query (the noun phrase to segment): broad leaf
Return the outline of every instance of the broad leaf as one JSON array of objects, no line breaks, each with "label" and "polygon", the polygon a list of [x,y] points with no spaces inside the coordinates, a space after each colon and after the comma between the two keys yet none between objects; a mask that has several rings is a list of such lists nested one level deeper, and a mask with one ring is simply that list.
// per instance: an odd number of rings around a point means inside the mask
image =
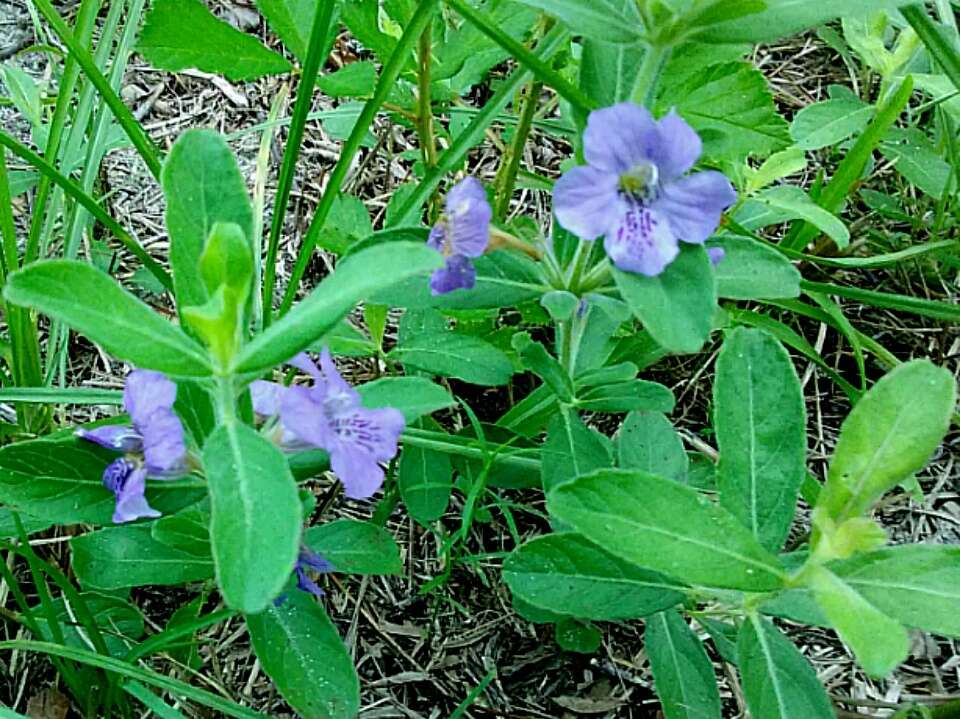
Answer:
[{"label": "broad leaf", "polygon": [[563,368],[558,360],[552,356],[542,344],[531,339],[530,335],[525,332],[515,333],[512,339],[512,346],[516,350],[523,367],[539,375],[558,397],[566,403],[572,401],[574,392],[573,384],[568,372]]},{"label": "broad leaf", "polygon": [[253,217],[244,179],[230,148],[220,134],[210,130],[192,129],[182,134],[174,144],[164,164],[161,178],[166,201],[165,221],[170,238],[170,259],[178,307],[203,305],[210,297],[201,279],[199,261],[207,239],[216,223],[232,223],[241,229],[248,243],[253,239]]},{"label": "broad leaf", "polygon": [[425,526],[441,517],[447,508],[453,486],[453,470],[449,455],[409,445],[404,448],[397,473],[397,480],[400,493],[408,512],[413,519]]},{"label": "broad leaf", "polygon": [[[301,63],[305,62],[310,40],[310,34],[318,4],[318,0],[256,0],[256,4],[270,26],[283,42],[286,47]],[[327,44],[333,43],[334,37],[328,37]],[[337,13],[339,2],[332,11]],[[336,0],[320,0],[324,2],[336,2]],[[328,33],[332,36],[336,33]]]},{"label": "broad leaf", "polygon": [[715,268],[718,297],[742,300],[797,298],[800,294],[800,273],[786,257],[775,249],[748,238],[725,236],[719,244],[725,250],[725,256]]},{"label": "broad leaf", "polygon": [[209,487],[211,504],[210,540],[217,571],[217,580],[227,605],[248,613],[262,611],[278,595],[290,576],[298,555],[301,531],[301,506],[295,482],[285,459],[278,449],[250,427],[234,421],[220,425],[209,437],[203,449],[203,462]]},{"label": "broad leaf", "polygon": [[[585,37],[580,65],[580,87],[596,102],[598,107],[606,107],[632,99],[634,86],[645,52],[645,46],[640,42],[614,44],[601,37],[594,39]],[[619,11],[625,14],[635,8],[634,0],[611,0],[611,4]]]},{"label": "broad leaf", "polygon": [[563,533],[536,538],[526,543],[509,555],[503,565],[503,576],[513,595],[534,606],[561,614],[599,621],[615,621],[640,618],[673,606],[684,600],[683,589],[659,574],[641,569],[610,554],[577,534]]},{"label": "broad leaf", "polygon": [[390,358],[403,363],[405,367],[437,375],[456,378],[479,385],[502,385],[507,383],[513,374],[513,366],[509,359],[500,349],[480,338],[447,331],[430,333],[421,333],[400,344],[389,353]]},{"label": "broad leaf", "polygon": [[752,716],[774,719],[833,719],[835,715],[829,697],[813,669],[797,648],[766,619],[752,615],[741,626],[737,644],[737,654],[744,692]]},{"label": "broad leaf", "polygon": [[718,358],[714,391],[714,418],[720,455],[717,470],[721,504],[746,526],[763,546],[772,551],[779,550],[788,533],[795,512],[798,492],[806,473],[805,410],[801,386],[789,355],[777,341],[759,329],[737,328],[728,335]]},{"label": "broad leaf", "polygon": [[587,2],[580,0],[517,0],[519,3],[541,9],[557,17],[575,32],[590,38],[612,43],[635,43],[642,38],[642,25],[636,9],[621,11],[620,7],[621,3],[616,0],[591,0]]},{"label": "broad leaf", "polygon": [[445,388],[423,377],[385,377],[356,387],[364,406],[371,408],[392,407],[400,411],[408,422],[414,421],[420,417],[454,405],[456,401]]},{"label": "broad leaf", "polygon": [[140,368],[157,370],[174,376],[201,377],[209,376],[211,372],[209,360],[203,349],[180,330],[124,289],[112,278],[88,264],[69,260],[47,260],[34,263],[10,275],[3,296],[13,304],[32,307],[62,322],[84,334],[111,354]]},{"label": "broad leaf", "polygon": [[586,426],[575,411],[562,406],[549,423],[546,440],[541,450],[541,480],[544,491],[548,491],[554,487],[584,474],[611,466],[612,460],[608,447],[599,433]]},{"label": "broad leaf", "polygon": [[679,256],[658,277],[647,277],[614,269],[613,273],[621,295],[632,311],[643,323],[645,328],[661,346],[670,351],[680,353],[698,352],[709,335],[717,305],[715,280],[709,258],[702,247],[683,243]]},{"label": "broad leaf", "polygon": [[850,238],[849,231],[840,219],[833,214],[818,205],[800,188],[788,185],[783,185],[761,192],[749,202],[761,205],[768,210],[765,216],[761,214],[758,219],[749,224],[758,225],[759,221],[763,225],[778,224],[789,220],[800,219],[805,220],[828,236],[841,248],[848,247]]},{"label": "broad leaf", "polygon": [[[35,519],[33,526],[39,521],[62,524],[86,523],[104,525],[110,524],[115,504],[115,496],[103,486],[102,475],[105,468],[117,455],[87,442],[71,440],[42,440],[14,443],[0,449],[0,501],[5,508],[21,511]],[[164,513],[172,513],[204,497],[204,489],[179,487],[168,481],[148,481],[146,495],[151,506]],[[29,532],[31,525],[26,515],[22,518]]]},{"label": "broad leaf", "polygon": [[698,638],[681,615],[672,609],[655,615],[646,620],[644,635],[644,645],[649,658],[658,696],[661,702],[661,710],[666,719],[720,719],[722,715],[719,692],[712,664]]},{"label": "broad leaf", "polygon": [[[105,644],[111,656],[122,659],[144,634],[144,618],[138,608],[122,598],[94,592],[84,592],[80,595],[101,633]],[[64,643],[68,646],[85,649],[89,648],[91,640],[87,635],[87,630],[78,620],[75,608],[67,605],[62,596],[53,600],[52,607],[57,616],[64,639]],[[54,642],[54,636],[50,630],[46,613],[40,604],[32,608],[44,640]]]},{"label": "broad leaf", "polygon": [[561,485],[548,493],[548,508],[551,513],[606,550],[628,561],[695,585],[751,591],[770,591],[783,586],[784,573],[776,558],[762,547],[738,520],[698,492],[675,482],[638,471],[600,470]]},{"label": "broad leaf", "polygon": [[202,557],[170,547],[155,540],[151,535],[151,526],[142,524],[108,528],[71,538],[72,567],[80,583],[86,588],[110,590],[147,585],[178,585],[188,582],[210,579],[214,573],[214,565],[210,557]]},{"label": "broad leaf", "polygon": [[896,170],[909,182],[935,199],[940,199],[946,190],[952,174],[951,166],[943,158],[934,144],[923,131],[916,128],[903,129],[892,128],[884,141],[880,143],[879,148],[884,157],[893,163]]},{"label": "broad leaf", "polygon": [[618,465],[624,469],[634,469],[682,483],[686,483],[689,464],[689,459],[679,436],[670,422],[663,414],[656,412],[634,412],[629,414],[620,429],[617,437]]},{"label": "broad leaf", "polygon": [[368,522],[342,519],[309,528],[304,535],[304,543],[314,551],[322,555],[334,565],[335,571],[348,574],[376,575],[399,574],[402,568],[398,547],[392,536],[384,529]]},{"label": "broad leaf", "polygon": [[663,385],[655,382],[637,379],[629,381],[602,385],[582,391],[575,403],[577,407],[587,411],[608,412],[651,411],[670,412],[674,409],[675,399],[671,391]]},{"label": "broad leaf", "polygon": [[253,37],[241,32],[214,16],[200,0],[156,0],[146,19],[137,48],[152,65],[165,70],[176,71],[191,68],[222,74],[234,81],[251,80],[264,75],[284,73],[291,69],[290,63],[283,57],[265,47]]},{"label": "broad leaf", "polygon": [[834,145],[865,130],[876,109],[854,97],[838,97],[804,107],[794,116],[790,129],[791,136],[802,150],[811,151]]},{"label": "broad leaf", "polygon": [[372,95],[375,89],[377,80],[377,72],[376,67],[372,61],[356,61],[345,65],[337,71],[318,78],[317,85],[325,94],[334,97],[366,97]]},{"label": "broad leaf", "polygon": [[360,705],[359,681],[350,656],[331,621],[322,607],[306,593],[294,589],[278,606],[271,605],[262,612],[245,617],[254,650],[264,670],[273,681],[284,698],[301,716],[320,719],[351,719],[356,716]]},{"label": "broad leaf", "polygon": [[916,360],[899,366],[881,379],[859,401],[843,424],[829,469],[828,479],[818,501],[818,508],[837,522],[864,513],[887,491],[923,467],[946,433],[956,402],[956,385],[951,373],[925,360]]},{"label": "broad leaf", "polygon": [[357,304],[382,288],[411,277],[427,285],[426,273],[442,264],[439,253],[418,243],[394,242],[375,246],[352,255],[338,266],[333,274],[327,278],[309,295],[284,316],[259,335],[241,351],[236,361],[236,371],[243,373],[257,374],[285,362],[334,328]]}]

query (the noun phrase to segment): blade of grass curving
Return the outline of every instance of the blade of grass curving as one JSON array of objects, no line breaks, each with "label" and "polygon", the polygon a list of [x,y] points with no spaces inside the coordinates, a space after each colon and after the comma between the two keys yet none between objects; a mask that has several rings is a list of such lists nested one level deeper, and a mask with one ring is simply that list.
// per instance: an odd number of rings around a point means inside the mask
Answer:
[{"label": "blade of grass curving", "polygon": [[[515,69],[512,74],[502,82],[493,96],[489,98],[471,122],[457,137],[446,151],[439,158],[436,168],[427,174],[396,214],[390,226],[401,226],[416,223],[415,215],[427,198],[445,177],[457,168],[471,148],[479,143],[484,133],[513,98],[514,94],[523,82],[529,78],[530,71],[523,67]],[[543,39],[539,45],[537,55],[542,58],[550,58],[566,41],[570,33],[561,26],[557,24]]]},{"label": "blade of grass curving", "polygon": [[801,280],[801,289],[808,292],[832,294],[873,306],[907,312],[934,319],[960,323],[960,306],[949,303],[903,295],[876,291],[825,283]]},{"label": "blade of grass curving", "polygon": [[945,34],[929,15],[924,6],[918,4],[901,8],[900,12],[917,34],[926,47],[931,56],[940,66],[956,88],[960,91],[960,54],[957,50],[955,42]]},{"label": "blade of grass curving", "polygon": [[16,650],[37,652],[56,656],[82,663],[140,681],[178,696],[182,696],[227,715],[241,719],[266,719],[265,715],[247,708],[181,681],[167,677],[152,670],[128,664],[121,660],[101,655],[82,649],[45,642],[26,640],[8,640],[0,642],[0,650]]},{"label": "blade of grass curving", "polygon": [[185,715],[170,706],[141,683],[136,681],[128,681],[123,686],[123,690],[138,700],[161,719],[186,719]]},{"label": "blade of grass curving", "polygon": [[813,292],[807,292],[808,296],[821,307],[826,314],[833,319],[836,327],[851,345],[860,377],[860,389],[865,392],[867,388],[867,380],[863,348],[856,331],[837,303],[826,295]]},{"label": "blade of grass curving", "polygon": [[315,248],[329,212],[341,188],[351,164],[380,108],[391,92],[414,46],[427,23],[431,22],[438,0],[422,0],[407,24],[393,52],[383,68],[373,95],[365,104],[348,138],[341,149],[340,157],[331,174],[325,191],[314,214],[305,239],[300,249],[279,309],[280,316],[287,313],[292,305],[304,273]]},{"label": "blade of grass curving", "polygon": [[[57,98],[54,113],[49,127],[47,141],[44,150],[44,158],[51,166],[55,165],[61,149],[61,141],[69,110],[73,107],[74,94],[81,70],[72,54],[66,60],[63,75],[57,90]],[[29,264],[40,256],[41,235],[45,225],[52,228],[52,220],[47,214],[47,204],[53,185],[49,176],[41,175],[32,211],[32,217],[24,253],[24,263]],[[91,43],[95,22],[102,0],[82,0],[76,21],[75,36],[78,45],[84,48]],[[57,214],[54,209],[50,216]]]},{"label": "blade of grass curving", "polygon": [[89,52],[84,49],[49,0],[34,0],[34,5],[51,27],[60,40],[68,49],[92,84],[96,87],[103,101],[110,109],[141,156],[151,174],[159,181],[161,166],[161,155],[131,111],[126,106],[97,67]]},{"label": "blade of grass curving", "polygon": [[5,146],[16,155],[36,168],[43,175],[49,176],[53,182],[62,187],[65,192],[83,206],[115,236],[129,252],[139,259],[166,289],[172,290],[172,280],[163,267],[146,252],[143,247],[92,198],[88,195],[72,180],[61,174],[41,157],[0,130],[0,146]]},{"label": "blade of grass curving", "polygon": [[300,78],[290,127],[278,178],[262,290],[262,315],[263,327],[269,326],[272,318],[272,302],[276,273],[276,264],[280,238],[285,222],[287,209],[305,129],[307,116],[311,108],[317,78],[324,56],[335,0],[326,0],[317,4],[310,33],[309,47]]},{"label": "blade of grass curving", "polygon": [[237,615],[235,611],[227,609],[222,609],[197,618],[189,622],[185,622],[160,632],[130,649],[124,661],[132,664],[142,658],[162,650],[171,643],[179,639],[191,636],[201,629],[227,620]]},{"label": "blade of grass curving", "polygon": [[506,153],[502,159],[494,184],[495,190],[494,195],[496,199],[494,211],[495,217],[500,221],[505,220],[508,212],[518,172],[523,155],[523,151],[532,128],[532,121],[538,106],[543,84],[538,80],[533,80],[528,83],[521,102],[520,117],[519,123]]},{"label": "blade of grass curving", "polygon": [[[829,212],[836,213],[840,210],[842,203],[858,182],[875,148],[893,125],[908,103],[913,91],[913,80],[911,75],[907,75],[896,90],[878,111],[870,123],[841,162],[829,183],[824,187],[817,200],[818,204]],[[795,224],[783,241],[784,247],[795,250],[801,250],[822,233],[807,222]]]},{"label": "blade of grass curving", "polygon": [[555,90],[578,111],[585,114],[597,107],[597,103],[578,87],[564,78],[540,57],[499,28],[494,22],[463,0],[445,0],[446,3],[465,19],[503,48],[519,63],[527,68],[541,81]]}]

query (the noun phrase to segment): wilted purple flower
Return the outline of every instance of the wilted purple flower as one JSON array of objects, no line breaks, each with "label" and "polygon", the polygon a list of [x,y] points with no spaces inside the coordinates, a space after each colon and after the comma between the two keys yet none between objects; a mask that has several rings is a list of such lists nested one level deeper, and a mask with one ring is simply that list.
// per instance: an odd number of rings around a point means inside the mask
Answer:
[{"label": "wilted purple flower", "polygon": [[313,376],[314,383],[311,387],[299,386],[284,387],[275,383],[260,381],[252,383],[251,390],[255,413],[267,416],[279,414],[282,434],[281,443],[286,447],[308,445],[326,450],[330,457],[331,468],[343,483],[347,497],[360,499],[372,496],[383,483],[384,473],[379,464],[396,456],[399,437],[405,426],[403,415],[394,408],[369,409],[362,406],[360,395],[339,375],[328,350],[324,348],[318,369],[305,354],[297,355],[290,364]]},{"label": "wilted purple flower", "polygon": [[104,471],[102,480],[105,487],[115,493],[116,503],[113,519],[115,523],[129,522],[142,517],[157,517],[161,514],[150,507],[144,495],[146,477],[165,478],[181,475],[186,471],[184,434],[181,422],[172,409],[176,396],[176,385],[159,372],[135,369],[127,378],[124,390],[124,406],[132,421],[132,426],[110,425],[89,429],[77,428],[76,436],[115,451],[123,452],[126,456],[111,463]]},{"label": "wilted purple flower", "polygon": [[724,209],[735,203],[736,193],[727,178],[719,172],[709,171],[686,175],[701,154],[702,143],[695,131],[674,111],[656,122],[648,110],[634,103],[623,103],[590,113],[583,139],[587,165],[571,169],[557,181],[553,194],[556,215],[562,227],[589,241],[603,235],[606,252],[619,269],[651,276],[659,275],[679,254],[678,240],[699,245],[714,233]]},{"label": "wilted purple flower", "polygon": [[[294,571],[297,578],[297,588],[301,590],[312,594],[317,597],[321,597],[326,594],[321,587],[308,576],[307,571],[311,570],[320,574],[324,574],[336,571],[332,563],[305,545],[301,545]],[[281,594],[274,601],[275,606],[281,606],[286,598],[286,594]]]},{"label": "wilted purple flower", "polygon": [[442,253],[446,259],[445,266],[432,273],[430,285],[433,295],[445,294],[458,289],[471,289],[476,284],[476,271],[470,259],[482,256],[489,240],[489,228],[492,212],[482,185],[475,177],[468,176],[453,187],[447,195],[444,214],[429,234],[428,246]]}]

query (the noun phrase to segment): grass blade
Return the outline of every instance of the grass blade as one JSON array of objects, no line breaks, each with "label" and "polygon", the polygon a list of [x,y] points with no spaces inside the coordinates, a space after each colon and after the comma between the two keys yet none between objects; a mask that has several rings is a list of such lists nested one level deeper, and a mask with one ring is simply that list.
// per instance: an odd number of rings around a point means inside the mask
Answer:
[{"label": "grass blade", "polygon": [[904,295],[882,292],[838,285],[801,280],[801,287],[804,291],[839,296],[873,306],[902,311],[934,319],[960,323],[960,307],[954,304]]}]

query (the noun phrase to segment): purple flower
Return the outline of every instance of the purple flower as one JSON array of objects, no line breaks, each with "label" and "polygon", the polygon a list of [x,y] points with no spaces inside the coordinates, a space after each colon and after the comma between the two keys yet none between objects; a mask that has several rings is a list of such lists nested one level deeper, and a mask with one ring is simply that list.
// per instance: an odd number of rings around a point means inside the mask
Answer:
[{"label": "purple flower", "polygon": [[563,175],[556,183],[553,196],[557,219],[564,228],[589,241],[603,235],[606,252],[619,269],[651,276],[659,275],[679,254],[678,241],[701,244],[716,231],[723,210],[735,202],[736,194],[729,181],[720,172],[710,171],[686,175],[701,154],[702,144],[698,134],[674,111],[657,122],[644,107],[631,103],[623,103],[590,113],[583,139],[587,165],[574,168]]},{"label": "purple flower", "polygon": [[429,233],[428,246],[442,253],[446,259],[445,266],[432,273],[430,285],[433,296],[445,294],[458,289],[472,289],[476,282],[476,272],[471,260],[482,255],[489,241],[489,228],[492,212],[482,185],[475,177],[468,176],[452,188],[446,198],[444,215]]},{"label": "purple flower", "polygon": [[394,408],[367,409],[362,406],[360,395],[339,375],[328,350],[324,348],[318,369],[305,354],[297,355],[290,364],[313,376],[314,385],[284,387],[275,383],[256,381],[250,385],[255,412],[265,416],[279,415],[282,433],[280,443],[287,447],[307,445],[326,450],[330,457],[331,468],[343,483],[347,497],[361,499],[374,495],[384,481],[384,472],[379,463],[392,459],[398,451],[398,439],[405,426],[403,415]]},{"label": "purple flower", "polygon": [[[321,587],[308,576],[307,571],[311,570],[319,574],[324,574],[336,571],[332,563],[305,545],[301,545],[294,571],[297,578],[297,588],[301,590],[312,594],[317,597],[321,597],[326,594]],[[274,601],[275,606],[281,606],[286,598],[286,594],[281,594]]]},{"label": "purple flower", "polygon": [[183,427],[173,410],[177,386],[161,373],[144,370],[134,370],[127,378],[124,390],[124,406],[132,421],[132,426],[111,425],[89,429],[77,428],[76,436],[115,451],[123,452],[126,456],[115,460],[105,469],[102,479],[104,486],[115,494],[116,505],[112,520],[116,523],[124,523],[144,517],[157,517],[161,514],[150,507],[144,495],[146,477],[167,478],[183,474],[186,470],[186,454]]},{"label": "purple flower", "polygon": [[725,250],[721,247],[717,246],[707,248],[707,252],[708,256],[713,266],[716,267],[725,258],[726,254]]}]

